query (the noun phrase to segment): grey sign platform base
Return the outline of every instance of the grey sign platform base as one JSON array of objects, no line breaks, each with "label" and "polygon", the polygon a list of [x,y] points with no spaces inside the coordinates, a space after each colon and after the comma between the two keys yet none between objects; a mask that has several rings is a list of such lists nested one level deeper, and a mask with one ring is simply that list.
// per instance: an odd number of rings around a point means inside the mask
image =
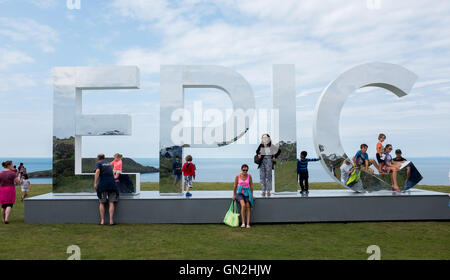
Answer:
[{"label": "grey sign platform base", "polygon": [[[260,191],[255,191],[256,204],[252,212],[252,223],[285,223],[308,222],[345,222],[368,221],[450,220],[449,194],[414,189],[407,193],[397,194],[387,191],[372,193],[359,194],[349,190],[310,190],[309,196],[293,195],[273,195],[269,198],[262,198]],[[121,223],[222,223],[231,201],[232,191],[193,191],[191,199],[180,196],[160,196],[158,191],[142,191],[139,195],[126,197],[122,196],[116,207],[115,222]],[[62,196],[49,193],[26,199],[25,204],[25,223],[99,223],[98,201],[95,195],[86,196]]]}]

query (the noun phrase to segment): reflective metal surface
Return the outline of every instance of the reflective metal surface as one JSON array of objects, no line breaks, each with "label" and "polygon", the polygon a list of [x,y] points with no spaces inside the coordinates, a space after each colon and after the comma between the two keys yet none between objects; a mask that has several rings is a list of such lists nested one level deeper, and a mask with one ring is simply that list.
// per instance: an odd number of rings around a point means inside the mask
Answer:
[{"label": "reflective metal surface", "polygon": [[[417,79],[416,75],[410,71],[398,65],[385,63],[368,63],[354,67],[343,73],[335,80],[329,84],[322,93],[320,97],[315,111],[315,115],[313,127],[313,138],[316,151],[322,157],[321,162],[328,174],[337,182],[345,186],[341,181],[340,167],[348,156],[345,152],[341,144],[339,130],[340,114],[343,106],[349,95],[358,89],[371,86],[383,88],[390,91],[399,97],[405,96],[411,89]],[[362,170],[360,179],[350,189],[361,192],[367,191],[390,190],[391,188],[390,174],[378,175],[374,175]]]},{"label": "reflective metal surface", "polygon": [[[184,163],[182,147],[205,148],[220,147],[235,142],[247,132],[254,115],[255,104],[253,92],[249,84],[240,74],[227,68],[219,66],[191,66],[161,65],[160,84],[161,84],[160,97],[160,177],[159,186],[161,194],[182,194],[182,181],[175,183],[172,164],[176,156],[181,157]],[[214,88],[224,91],[232,101],[233,113],[224,123],[214,128],[194,127],[184,118],[191,113],[184,109],[184,88]],[[211,131],[215,131],[213,139],[207,137]],[[238,124],[244,124],[240,127],[234,126],[236,119]]]},{"label": "reflective metal surface", "polygon": [[296,110],[295,87],[295,66],[290,64],[288,65],[273,65],[273,79],[272,102],[272,109],[274,113],[273,130],[273,142],[281,151],[274,168],[275,172],[274,181],[274,191],[278,193],[283,192],[297,192],[296,160],[297,156],[296,129]]},{"label": "reflective metal surface", "polygon": [[[114,67],[57,67],[53,69],[54,81],[53,110],[53,193],[69,193],[94,192],[93,183],[93,176],[95,163],[93,160],[83,159],[90,166],[82,166],[82,136],[104,136],[131,135],[131,116],[122,114],[108,115],[82,115],[82,98],[83,90],[104,89],[137,89],[139,85],[139,68],[132,66],[116,66]],[[134,188],[139,184],[139,178],[132,178]],[[135,189],[127,192],[137,192]]]}]

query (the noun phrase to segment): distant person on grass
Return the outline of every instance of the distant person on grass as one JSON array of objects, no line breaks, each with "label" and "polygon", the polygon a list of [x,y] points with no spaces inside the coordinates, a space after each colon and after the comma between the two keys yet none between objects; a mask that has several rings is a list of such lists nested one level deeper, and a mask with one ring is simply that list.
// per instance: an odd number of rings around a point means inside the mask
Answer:
[{"label": "distant person on grass", "polygon": [[368,146],[367,144],[361,144],[360,146],[360,150],[357,152],[353,158],[353,162],[356,167],[358,168],[362,168],[364,171],[369,172],[373,174],[375,172],[368,166],[374,165],[379,172],[380,173],[382,173],[379,166],[374,159],[369,159],[367,152]]},{"label": "distant person on grass", "polygon": [[241,167],[241,173],[236,176],[235,178],[233,194],[233,200],[237,199],[237,200],[241,205],[241,215],[242,223],[241,228],[250,228],[250,208],[254,206],[253,185],[252,178],[250,174],[248,174],[249,167],[245,163]]},{"label": "distant person on grass", "polygon": [[[105,159],[105,155],[100,153],[97,157],[98,160],[95,167],[94,188],[96,190],[100,205],[99,204],[100,219],[101,217],[100,225],[104,225],[105,208],[105,204],[109,203],[109,218],[110,216],[109,225],[115,225],[113,218],[114,214],[115,207],[115,203],[118,202],[119,196],[119,191],[115,181],[112,168],[110,164]],[[97,184],[98,180],[100,182]]]},{"label": "distant person on grass", "polygon": [[186,161],[183,166],[181,170],[183,172],[184,178],[184,182],[186,190],[186,197],[191,197],[192,195],[190,192],[191,188],[193,188],[193,179],[195,179],[195,172],[196,168],[194,163],[193,165],[192,161],[193,159],[191,155],[187,155],[185,158]]},{"label": "distant person on grass", "polygon": [[31,184],[29,179],[28,174],[23,174],[22,178],[20,180],[22,195],[21,201],[22,201],[27,197],[28,193],[31,189]]},{"label": "distant person on grass", "polygon": [[308,171],[308,162],[317,161],[321,160],[320,159],[320,155],[319,158],[306,158],[308,152],[304,151],[303,150],[300,154],[300,160],[297,159],[297,175],[301,189],[300,193],[303,194],[308,194],[309,192],[309,187],[308,180],[309,176]]},{"label": "distant person on grass", "polygon": [[21,180],[24,173],[24,164],[22,163],[20,163],[18,169],[19,175],[19,179]]},{"label": "distant person on grass", "polygon": [[16,197],[15,184],[19,184],[19,179],[17,175],[17,172],[13,170],[13,165],[12,161],[6,161],[1,164],[4,170],[0,172],[0,202],[1,206],[2,222],[9,225],[9,217],[11,213],[13,205],[14,205]]}]

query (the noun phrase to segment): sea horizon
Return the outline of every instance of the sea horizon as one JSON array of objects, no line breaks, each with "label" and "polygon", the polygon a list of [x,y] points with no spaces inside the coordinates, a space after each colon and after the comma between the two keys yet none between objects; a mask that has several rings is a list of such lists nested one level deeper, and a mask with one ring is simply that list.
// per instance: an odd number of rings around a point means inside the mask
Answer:
[{"label": "sea horizon", "polygon": [[[197,176],[196,181],[201,182],[232,182],[236,174],[240,173],[240,166],[245,163],[249,166],[249,172],[253,177],[254,182],[259,182],[259,171],[253,162],[253,158],[208,158],[196,157],[193,161],[197,168]],[[450,185],[450,157],[410,157],[406,159],[413,161],[415,165],[424,178],[419,184],[426,185]],[[9,160],[13,160],[14,164],[17,165],[22,161],[29,172],[41,171],[52,169],[52,157],[0,157],[0,161]],[[333,182],[333,180],[324,169],[320,163],[311,162],[308,167],[310,177],[309,182]],[[159,158],[131,158],[143,165],[159,168]],[[154,173],[145,173],[141,174],[141,182],[159,182],[159,172]],[[52,178],[31,178],[32,184],[52,184]]]}]

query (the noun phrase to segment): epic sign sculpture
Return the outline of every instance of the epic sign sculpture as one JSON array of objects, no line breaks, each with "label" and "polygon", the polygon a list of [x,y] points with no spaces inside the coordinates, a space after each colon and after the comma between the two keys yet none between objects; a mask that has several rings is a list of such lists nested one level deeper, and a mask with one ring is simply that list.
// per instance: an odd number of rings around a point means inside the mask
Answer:
[{"label": "epic sign sculpture", "polygon": [[[345,153],[340,141],[339,128],[340,113],[345,102],[350,94],[360,88],[372,86],[386,89],[401,97],[405,96],[411,89],[417,79],[416,75],[408,70],[398,65],[383,63],[369,63],[354,67],[340,75],[337,79],[330,83],[325,89],[319,99],[318,105],[316,109],[313,127],[313,137],[317,153],[321,155],[321,162],[328,174],[336,181],[342,185],[340,172],[339,168],[348,157]],[[377,176],[361,170],[361,179],[351,188],[356,191],[374,191],[384,189],[391,189],[391,184]]]},{"label": "epic sign sculpture", "polygon": [[[254,115],[255,104],[252,89],[245,79],[235,71],[219,66],[161,66],[160,141],[160,194],[176,194],[182,192],[181,182],[174,185],[172,175],[172,162],[176,156],[182,157],[183,147],[220,147],[234,142],[247,133]],[[139,71],[137,67],[129,66],[116,66],[114,67],[58,67],[54,69],[54,84],[53,193],[66,193],[93,192],[92,183],[92,166],[84,166],[81,156],[82,136],[100,136],[131,135],[131,117],[127,115],[82,115],[82,91],[97,89],[139,89]],[[378,86],[389,90],[401,97],[408,93],[417,78],[414,74],[399,66],[382,63],[371,63],[355,67],[340,76],[328,86],[322,94],[317,108],[314,129],[314,140],[317,151],[322,155],[322,163],[329,174],[339,182],[340,176],[335,170],[347,156],[340,143],[339,130],[339,117],[341,108],[349,94],[360,87],[369,86]],[[297,180],[295,172],[296,146],[295,70],[293,65],[274,65],[273,72],[272,109],[276,112],[274,120],[276,131],[272,138],[281,150],[280,161],[275,170],[275,192],[292,192],[297,190]],[[183,97],[185,88],[215,88],[224,91],[229,97],[233,106],[233,113],[223,125],[211,128],[197,127],[179,127],[184,105]],[[369,174],[370,180],[362,177],[359,190],[375,190],[390,188],[389,184]],[[139,193],[140,174],[136,172],[132,183],[137,187],[130,192]],[[214,141],[205,141],[204,136],[214,133]],[[181,129],[182,137],[175,132],[177,127]],[[224,130],[230,131],[230,126],[232,133],[223,134]],[[200,134],[191,132],[200,128]],[[235,129],[234,124],[237,119],[239,125]]]}]

